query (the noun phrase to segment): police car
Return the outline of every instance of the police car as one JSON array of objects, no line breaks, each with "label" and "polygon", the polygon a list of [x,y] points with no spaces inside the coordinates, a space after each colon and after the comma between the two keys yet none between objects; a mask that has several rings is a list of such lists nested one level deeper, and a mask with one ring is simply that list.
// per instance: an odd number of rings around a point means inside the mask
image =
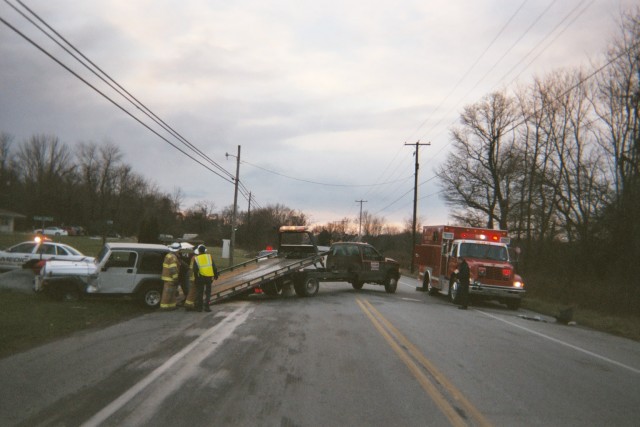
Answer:
[{"label": "police car", "polygon": [[86,256],[76,249],[68,245],[60,243],[53,242],[46,238],[41,237],[37,237],[33,240],[20,243],[0,251],[0,271],[13,270],[23,268],[32,268],[40,261],[53,259],[60,260],[78,261],[83,260],[91,260],[94,258]]}]

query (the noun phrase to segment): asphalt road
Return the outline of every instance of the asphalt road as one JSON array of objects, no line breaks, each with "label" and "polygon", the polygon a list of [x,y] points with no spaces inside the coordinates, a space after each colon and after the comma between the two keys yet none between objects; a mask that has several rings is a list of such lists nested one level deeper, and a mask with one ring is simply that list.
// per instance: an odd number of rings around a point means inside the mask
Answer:
[{"label": "asphalt road", "polygon": [[176,426],[436,426],[461,425],[532,426],[637,425],[640,418],[640,343],[599,333],[577,326],[563,326],[543,317],[538,322],[521,318],[537,316],[524,310],[512,311],[493,303],[472,306],[468,311],[458,310],[443,299],[415,291],[416,281],[403,278],[395,295],[385,294],[383,287],[367,285],[357,292],[347,284],[323,283],[316,298],[251,298],[214,305],[213,313],[155,312],[105,329],[90,331],[0,360],[0,426]]}]

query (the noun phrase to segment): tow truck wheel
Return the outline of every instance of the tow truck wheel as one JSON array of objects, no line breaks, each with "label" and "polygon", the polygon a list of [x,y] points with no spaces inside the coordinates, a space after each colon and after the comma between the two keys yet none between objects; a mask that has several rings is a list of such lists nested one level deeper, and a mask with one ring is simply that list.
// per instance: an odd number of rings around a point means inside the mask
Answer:
[{"label": "tow truck wheel", "polygon": [[395,293],[395,292],[397,288],[398,279],[395,277],[387,277],[387,278],[384,285],[386,293]]},{"label": "tow truck wheel", "polygon": [[319,289],[319,281],[315,278],[306,278],[303,282],[297,283],[294,287],[295,291],[298,296],[309,297],[313,296],[317,294]]},{"label": "tow truck wheel", "polygon": [[162,285],[153,285],[147,287],[141,292],[141,296],[140,300],[143,305],[149,308],[157,308],[159,307],[162,295]]},{"label": "tow truck wheel", "polygon": [[458,291],[460,286],[458,280],[455,280],[450,282],[449,290],[448,294],[449,298],[452,303],[457,304],[459,303],[459,293]]}]

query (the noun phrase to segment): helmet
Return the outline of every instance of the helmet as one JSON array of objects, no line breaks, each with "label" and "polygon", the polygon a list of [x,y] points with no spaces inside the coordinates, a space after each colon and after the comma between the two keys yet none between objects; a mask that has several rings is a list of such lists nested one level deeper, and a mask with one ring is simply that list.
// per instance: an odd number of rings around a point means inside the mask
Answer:
[{"label": "helmet", "polygon": [[196,247],[195,252],[198,254],[204,254],[206,252],[206,248],[205,246],[201,244]]},{"label": "helmet", "polygon": [[169,246],[170,251],[174,252],[179,251],[182,247],[180,243],[176,242],[175,242],[170,245]]}]

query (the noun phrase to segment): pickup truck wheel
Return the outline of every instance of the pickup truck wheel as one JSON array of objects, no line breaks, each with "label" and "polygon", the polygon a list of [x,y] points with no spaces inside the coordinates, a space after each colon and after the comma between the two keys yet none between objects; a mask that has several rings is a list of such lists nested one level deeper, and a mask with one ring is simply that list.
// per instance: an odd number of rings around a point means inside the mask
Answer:
[{"label": "pickup truck wheel", "polygon": [[398,279],[395,277],[387,277],[384,284],[385,290],[388,293],[395,293],[395,292],[397,288]]},{"label": "pickup truck wheel", "polygon": [[352,287],[357,290],[361,290],[363,288],[364,284],[364,282],[355,280],[351,282]]},{"label": "pickup truck wheel", "polygon": [[162,289],[163,289],[162,285],[154,285],[147,287],[141,292],[141,296],[140,301],[143,305],[149,308],[158,308],[162,297]]}]

